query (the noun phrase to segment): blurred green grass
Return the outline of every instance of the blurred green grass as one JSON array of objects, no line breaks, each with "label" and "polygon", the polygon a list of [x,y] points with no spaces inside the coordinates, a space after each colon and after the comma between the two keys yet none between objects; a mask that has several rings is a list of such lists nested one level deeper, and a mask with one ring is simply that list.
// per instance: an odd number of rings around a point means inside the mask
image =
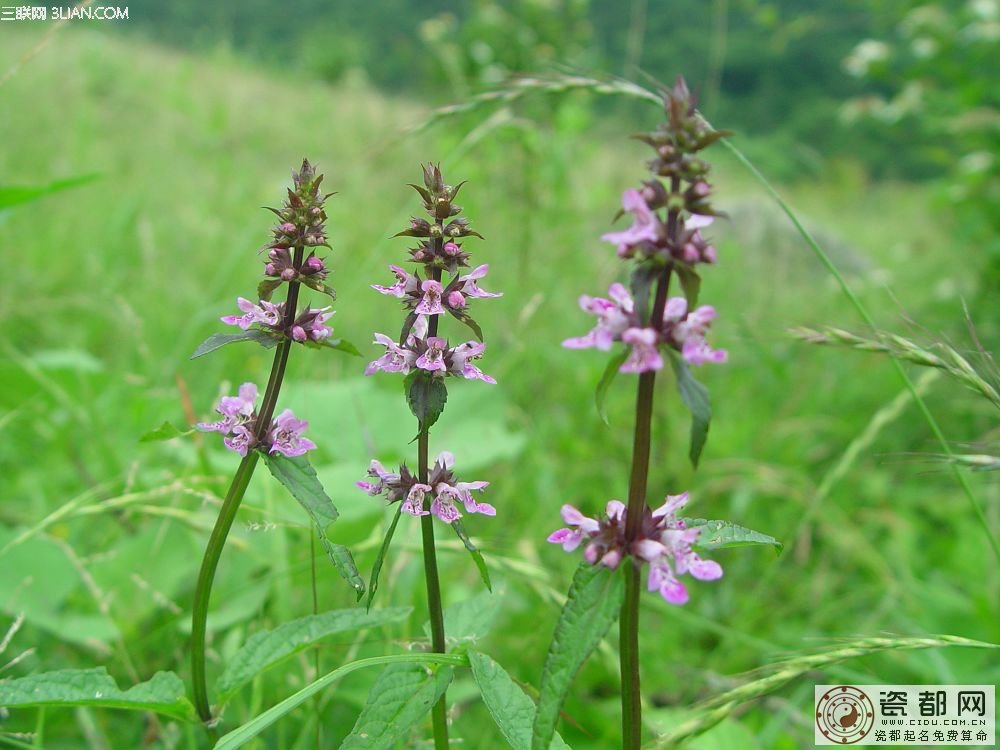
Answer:
[{"label": "blurred green grass", "polygon": [[[8,287],[1,296],[0,532],[14,537],[76,498],[77,509],[55,520],[3,560],[0,628],[20,610],[29,615],[6,655],[35,648],[11,673],[105,663],[122,682],[168,668],[186,675],[186,625],[196,567],[232,457],[207,440],[213,477],[200,477],[194,443],[138,444],[138,436],[165,421],[184,422],[178,377],[201,418],[209,413],[223,382],[263,381],[270,354],[241,344],[192,362],[187,356],[256,285],[270,215],[257,207],[279,202],[290,169],[306,155],[327,175],[332,283],[339,289],[335,330],[374,356],[369,334],[398,325],[393,304],[366,287],[388,279],[387,265],[404,257],[406,241],[389,239],[419,207],[411,190],[422,160],[441,160],[449,180],[468,179],[462,203],[486,242],[469,241],[475,260],[491,264],[488,288],[506,296],[475,308],[490,345],[481,366],[501,384],[457,383],[431,450],[451,449],[486,480],[498,517],[468,522],[506,591],[495,629],[482,645],[519,680],[536,685],[548,638],[576,560],[543,542],[564,501],[592,511],[626,492],[633,385],[622,376],[608,397],[610,428],[599,422],[591,395],[605,363],[597,353],[563,351],[559,342],[590,327],[575,298],[604,292],[620,267],[597,237],[610,226],[621,190],[642,178],[643,148],[625,137],[656,122],[592,121],[582,97],[555,103],[553,122],[510,121],[466,139],[476,122],[461,118],[409,139],[399,134],[428,113],[418,102],[384,96],[360,83],[333,86],[285,79],[226,57],[198,58],[76,30],[65,33],[0,90],[3,184],[32,185],[94,172],[99,180],[0,214],[0,249]],[[718,553],[727,575],[719,584],[698,586],[685,610],[644,601],[644,689],[653,706],[676,710],[729,683],[728,676],[833,638],[883,633],[947,633],[997,641],[1000,580],[981,532],[949,475],[902,454],[937,450],[924,422],[908,407],[875,436],[832,489],[804,535],[790,538],[826,475],[879,411],[903,391],[888,362],[861,354],[808,347],[785,334],[788,325],[859,325],[834,285],[754,184],[720,150],[713,153],[720,206],[733,217],[718,233],[721,264],[706,271],[702,296],[720,310],[713,341],[730,350],[730,365],[698,372],[712,391],[716,417],[699,472],[686,464],[687,420],[667,381],[660,385],[651,486],[653,494],[692,490],[692,515],[726,518],[773,535],[790,545],[780,560],[766,550]],[[868,182],[848,163],[833,163],[822,179],[784,189],[886,329],[905,329],[905,317],[964,342],[960,295],[974,289],[972,270],[960,263],[924,186]],[[346,519],[340,532],[367,567],[381,532],[376,502],[348,489],[351,465],[363,477],[367,455],[403,458],[414,426],[392,377],[359,382],[361,360],[311,352],[291,358],[284,400],[304,411],[312,399],[329,431],[312,433]],[[250,632],[311,612],[308,529],[269,478],[256,478],[213,597],[216,658],[232,653]],[[997,682],[1000,668],[974,653],[928,652],[868,657],[832,674],[857,682]],[[575,748],[606,748],[617,734],[617,671],[610,649],[587,665],[568,704],[564,736]],[[707,748],[742,730],[762,747],[799,747],[809,735],[810,686],[798,685],[702,741]],[[142,736],[145,721],[131,716],[48,712],[45,747],[74,747],[84,725],[124,746]],[[989,429],[991,415],[971,396],[940,380],[927,397],[946,434],[956,442],[976,440]],[[423,606],[415,526],[409,527],[383,573],[382,602]],[[243,720],[302,685],[305,659],[266,679],[228,709],[226,722]],[[457,686],[455,733],[474,747],[501,747],[473,693]],[[323,664],[391,649],[422,636],[419,613],[404,632],[386,630],[361,643],[330,642]],[[327,732],[346,734],[372,678],[361,676],[325,699]],[[446,603],[466,598],[481,586],[468,558],[453,544],[444,555]],[[267,734],[261,747],[305,747],[312,715],[305,709]],[[320,560],[322,608],[353,606],[348,590]],[[38,35],[5,33],[2,70],[38,42]],[[997,528],[998,485],[986,475],[971,478]],[[0,726],[3,731],[31,731],[35,718],[22,711]],[[170,747],[179,730],[162,726],[159,746]],[[447,423],[459,445],[443,443]]]}]

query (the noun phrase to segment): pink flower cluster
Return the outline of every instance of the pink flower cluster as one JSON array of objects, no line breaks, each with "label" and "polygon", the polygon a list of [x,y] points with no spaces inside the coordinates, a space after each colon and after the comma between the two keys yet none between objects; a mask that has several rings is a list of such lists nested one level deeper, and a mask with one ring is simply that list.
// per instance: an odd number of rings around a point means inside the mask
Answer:
[{"label": "pink flower cluster", "polygon": [[[461,315],[468,303],[468,298],[494,298],[502,296],[502,293],[493,293],[485,291],[478,286],[478,280],[485,276],[489,268],[488,264],[482,264],[466,275],[458,275],[446,286],[433,279],[420,280],[419,274],[415,275],[396,265],[388,266],[398,279],[392,286],[372,285],[372,287],[383,294],[396,297],[404,301],[405,305],[419,315],[438,315],[448,311]],[[443,245],[446,255],[451,247],[456,255],[460,249],[455,243],[448,242]]]},{"label": "pink flower cluster", "polygon": [[485,350],[485,344],[475,341],[468,341],[451,348],[445,339],[438,337],[427,337],[427,321],[423,315],[419,315],[404,344],[400,345],[383,333],[376,333],[374,343],[385,346],[386,352],[367,366],[364,374],[371,375],[378,371],[408,373],[415,368],[430,372],[437,376],[453,375],[467,379],[477,379],[492,384],[496,383],[495,379],[471,363],[482,356]]},{"label": "pink flower cluster", "polygon": [[659,328],[650,327],[642,322],[636,313],[633,299],[623,284],[615,283],[609,287],[609,299],[582,295],[578,303],[584,311],[597,316],[597,325],[584,336],[564,340],[563,346],[576,349],[596,348],[602,351],[610,350],[614,342],[621,341],[630,347],[629,357],[620,368],[621,372],[638,373],[663,369],[664,362],[659,349],[665,346],[678,350],[687,363],[699,366],[707,362],[720,363],[727,361],[727,353],[723,350],[714,350],[707,344],[705,336],[717,312],[712,306],[704,305],[689,312],[685,297],[674,297],[667,301]]},{"label": "pink flower cluster", "polygon": [[614,499],[607,504],[606,515],[596,519],[585,516],[572,505],[562,505],[561,514],[568,527],[558,529],[547,538],[550,543],[561,544],[564,550],[573,551],[584,543],[584,557],[591,564],[601,564],[614,570],[625,557],[631,556],[641,563],[649,563],[648,590],[658,591],[667,602],[678,605],[685,604],[689,598],[687,589],[678,576],[689,574],[695,579],[707,581],[720,578],[724,573],[717,562],[700,558],[692,548],[700,534],[701,528],[688,528],[684,520],[675,514],[688,503],[688,492],[673,496],[667,496],[664,504],[655,510],[645,509],[640,532],[636,540],[629,544],[624,536],[628,508],[621,502]]},{"label": "pink flower cluster", "polygon": [[[490,482],[459,482],[452,471],[454,456],[449,452],[441,452],[429,472],[427,483],[422,483],[402,464],[398,473],[389,472],[378,460],[372,460],[368,472],[369,479],[376,481],[360,481],[355,484],[373,497],[384,493],[390,503],[402,500],[402,511],[417,517],[432,514],[445,523],[450,524],[462,517],[458,504],[462,505],[467,513],[475,513],[492,516],[496,515],[496,509],[490,504],[477,502],[470,492],[484,490]],[[428,495],[432,498],[429,511],[424,509]]]},{"label": "pink flower cluster", "polygon": [[221,317],[222,322],[247,330],[256,325],[279,334],[286,335],[297,342],[320,341],[332,336],[332,328],[326,325],[326,321],[335,314],[330,307],[315,309],[306,307],[286,330],[281,329],[284,315],[284,302],[274,304],[264,299],[257,304],[240,296],[236,302],[243,315],[231,315]]},{"label": "pink flower cluster", "polygon": [[[634,189],[625,190],[622,197],[622,210],[633,215],[633,225],[624,231],[603,234],[601,239],[616,245],[619,257],[626,258],[659,256],[678,260],[690,265],[698,263],[715,263],[717,259],[717,250],[705,240],[700,231],[713,222],[713,217],[708,215],[690,214],[686,220],[677,218],[684,223],[678,230],[676,240],[671,241],[666,227],[646,200],[658,198],[658,192],[651,183],[641,192]],[[707,183],[700,182],[691,187],[696,191],[707,191]]]},{"label": "pink flower cluster", "polygon": [[297,419],[291,410],[285,408],[271,423],[261,442],[257,441],[257,414],[255,404],[258,394],[257,385],[245,382],[238,390],[238,396],[223,396],[216,410],[223,418],[215,422],[197,424],[198,429],[222,433],[225,446],[245,457],[251,449],[259,449],[270,454],[279,453],[288,457],[298,456],[316,448],[315,444],[303,435],[309,422]]}]

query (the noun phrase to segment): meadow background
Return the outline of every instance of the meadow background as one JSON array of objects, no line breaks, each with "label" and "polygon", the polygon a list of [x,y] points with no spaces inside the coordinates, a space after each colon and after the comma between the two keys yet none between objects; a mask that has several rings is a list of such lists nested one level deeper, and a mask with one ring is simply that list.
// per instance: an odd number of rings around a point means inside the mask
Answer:
[{"label": "meadow background", "polygon": [[[331,530],[368,571],[387,520],[382,503],[353,488],[371,459],[414,460],[413,423],[394,377],[363,378],[372,332],[399,324],[393,305],[366,285],[386,282],[408,243],[392,237],[420,207],[412,190],[422,161],[440,161],[449,181],[468,180],[460,202],[486,241],[468,243],[503,298],[475,309],[489,345],[482,365],[500,384],[454,383],[430,450],[451,449],[465,477],[486,479],[498,517],[466,519],[499,585],[487,598],[465,551],[449,539],[442,554],[446,606],[474,597],[494,625],[478,644],[526,686],[536,685],[560,603],[578,560],[543,542],[565,501],[592,512],[627,491],[634,384],[621,376],[610,391],[606,427],[592,404],[604,357],[559,346],[590,327],[576,297],[605,291],[620,265],[599,237],[610,228],[622,190],[644,178],[645,147],[626,138],[661,118],[647,103],[577,91],[479,107],[420,129],[434,108],[498,88],[512,74],[624,75],[641,83],[685,74],[709,118],[772,180],[831,255],[880,326],[924,343],[945,340],[978,362],[964,307],[986,351],[997,351],[1000,269],[996,222],[1000,10],[996,2],[738,0],[615,3],[608,0],[340,3],[130,2],[128,21],[17,22],[0,25],[0,188],[39,187],[83,177],[75,186],[0,210],[0,680],[40,671],[105,665],[124,687],[166,668],[187,677],[190,603],[202,550],[236,460],[210,435],[141,444],[139,437],[162,423],[208,418],[219,394],[266,376],[271,354],[244,343],[191,362],[190,353],[258,282],[261,247],[291,170],[306,155],[326,176],[335,304],[335,332],[363,349],[365,361],[338,353],[294,352],[280,403],[309,418],[320,476],[344,516]],[[724,580],[694,587],[690,605],[675,609],[651,594],[643,600],[643,681],[651,731],[675,727],[693,702],[738,683],[743,672],[850,637],[943,633],[1000,643],[1000,573],[986,536],[949,471],[929,456],[941,450],[886,357],[802,343],[787,332],[791,326],[865,328],[837,286],[757,182],[723,147],[711,149],[719,205],[731,218],[713,228],[721,262],[705,272],[702,297],[720,310],[712,342],[729,350],[730,364],[698,372],[713,394],[714,420],[700,469],[692,473],[686,457],[687,416],[665,377],[656,406],[651,493],[691,491],[693,516],[729,519],[783,540],[782,555],[763,549],[720,551]],[[313,612],[313,554],[319,609],[354,607],[353,596],[317,548],[298,506],[259,470],[223,557],[210,614],[212,673],[253,633]],[[811,745],[814,683],[998,683],[1000,660],[991,651],[938,649],[867,656],[798,679],[688,744],[693,748],[798,748]],[[0,712],[0,747],[194,748],[208,745],[198,728],[135,713],[71,708]],[[417,525],[403,519],[376,604],[415,607],[407,623],[322,641],[321,668],[406,648],[425,636]],[[612,747],[619,731],[616,639],[609,639],[578,677],[560,731],[574,748]],[[255,748],[314,748],[317,717],[328,747],[349,732],[375,674],[356,673],[263,734]],[[998,438],[995,410],[953,380],[907,365],[955,450],[987,453]],[[233,727],[316,678],[311,653],[255,679],[225,711]],[[467,679],[450,688],[455,735],[471,748],[506,747]],[[968,475],[994,534],[1000,533],[1000,487],[993,472]]]}]

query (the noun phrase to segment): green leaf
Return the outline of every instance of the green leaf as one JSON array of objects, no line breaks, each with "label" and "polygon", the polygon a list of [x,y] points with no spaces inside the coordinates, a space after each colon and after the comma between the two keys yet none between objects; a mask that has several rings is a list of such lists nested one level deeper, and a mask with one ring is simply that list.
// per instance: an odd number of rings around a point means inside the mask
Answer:
[{"label": "green leaf", "polygon": [[478,323],[467,314],[464,310],[461,311],[457,311],[449,307],[448,311],[462,323],[471,329],[480,342],[484,342],[484,336],[481,328]]},{"label": "green leaf", "polygon": [[468,664],[465,656],[434,653],[394,655],[361,659],[344,665],[325,675],[299,691],[259,714],[245,724],[223,736],[216,744],[214,750],[234,750],[243,746],[270,726],[336,681],[349,674],[368,667],[404,663],[428,663],[461,666]]},{"label": "green leaf", "polygon": [[186,430],[182,430],[169,422],[165,421],[159,427],[145,433],[138,439],[140,443],[154,442],[168,440],[179,437],[183,437],[191,434],[196,430],[190,429]]},{"label": "green leaf", "polygon": [[670,351],[670,360],[673,367],[682,400],[689,410],[692,416],[689,456],[693,466],[697,467],[702,450],[706,441],[711,419],[711,407],[708,389],[694,378],[686,362],[674,352]]},{"label": "green leaf", "polygon": [[319,341],[309,341],[305,342],[306,346],[313,348],[328,348],[343,352],[354,356],[361,357],[361,352],[351,343],[343,339],[338,338],[332,339],[327,338]]},{"label": "green leaf", "polygon": [[[487,655],[475,652],[469,652],[470,666],[484,703],[500,731],[510,746],[516,750],[529,750],[531,746],[532,724],[536,709],[532,701],[501,666]],[[557,733],[549,746],[550,750],[562,750],[570,748]]]},{"label": "green leaf", "polygon": [[337,610],[309,616],[285,623],[272,630],[255,633],[227,662],[227,666],[216,684],[220,702],[225,703],[245,684],[261,672],[308,648],[318,640],[333,634],[374,627],[406,619],[412,610],[409,606],[367,612],[359,609]]},{"label": "green leaf", "polygon": [[618,615],[623,598],[624,589],[622,576],[604,566],[582,563],[576,572],[549,648],[541,680],[537,714],[534,721],[531,746],[532,750],[543,750],[549,747],[554,735],[559,714],[573,679],[588,657],[599,644]]},{"label": "green leaf", "polygon": [[409,373],[404,381],[404,389],[409,407],[414,415],[418,420],[422,431],[430,428],[437,420],[443,411],[447,400],[447,388],[442,377],[437,377],[428,371],[420,369],[416,369]]},{"label": "green leaf", "polygon": [[370,578],[368,591],[367,608],[370,609],[376,592],[378,588],[378,578],[401,515],[402,509],[402,503],[398,503],[394,517],[386,533],[374,563]]},{"label": "green leaf", "polygon": [[220,333],[214,334],[201,343],[192,355],[191,359],[198,358],[229,344],[244,341],[255,341],[265,348],[272,348],[282,339],[280,335],[257,329],[251,329],[240,333],[232,334],[224,334]]},{"label": "green leaf", "polygon": [[691,268],[685,265],[677,264],[675,267],[685,297],[687,301],[689,310],[693,310],[697,305],[701,282],[700,276]]},{"label": "green leaf", "polygon": [[701,528],[702,532],[695,542],[694,546],[707,550],[749,546],[774,546],[779,553],[783,548],[783,544],[774,537],[722,520],[690,519],[683,519],[689,528]]},{"label": "green leaf", "polygon": [[319,279],[314,277],[307,276],[305,277],[300,277],[301,283],[313,290],[326,295],[333,300],[337,300],[337,295],[336,291],[333,287],[329,286]]},{"label": "green leaf", "polygon": [[640,321],[648,321],[650,317],[649,296],[654,283],[661,274],[662,267],[652,262],[648,262],[636,267],[631,276],[631,291],[635,307],[635,311]]},{"label": "green leaf", "polygon": [[453,669],[447,666],[433,671],[422,665],[409,663],[388,666],[380,675],[370,689],[367,703],[358,718],[353,729],[340,746],[342,750],[378,750],[392,747],[406,736],[410,729],[422,719],[446,690],[453,676]]},{"label": "green leaf", "polygon": [[265,454],[264,459],[273,476],[281,482],[312,518],[321,542],[339,573],[356,590],[359,601],[364,594],[365,585],[358,571],[351,552],[344,546],[331,542],[326,534],[327,529],[339,516],[338,511],[318,480],[315,470],[305,456],[287,457],[281,454]]},{"label": "green leaf", "polygon": [[[481,591],[473,597],[454,603],[445,608],[444,615],[446,642],[450,645],[478,641],[487,635],[496,623],[503,594],[489,591]],[[431,636],[430,623],[426,622],[423,629],[429,640]]]},{"label": "green leaf", "polygon": [[196,715],[185,693],[185,688],[179,677],[172,672],[158,672],[149,680],[122,691],[104,667],[90,669],[69,669],[40,673],[17,679],[0,682],[0,705],[9,708],[24,706],[88,706],[153,712],[186,721],[196,721]]},{"label": "green leaf", "polygon": [[91,182],[102,176],[96,173],[77,176],[51,182],[45,185],[37,186],[0,186],[0,211],[11,206],[26,203],[37,200],[51,194]]},{"label": "green leaf", "polygon": [[624,348],[621,352],[614,354],[608,363],[597,386],[595,393],[595,401],[598,413],[600,417],[605,424],[609,424],[605,408],[605,399],[608,391],[611,385],[618,373],[621,366],[628,357],[628,350]]},{"label": "green leaf", "polygon": [[481,553],[471,540],[463,525],[461,519],[457,519],[450,525],[463,543],[468,552],[470,553],[484,583],[488,590],[492,591],[492,586],[487,566]]},{"label": "green leaf", "polygon": [[257,291],[259,300],[265,301],[270,300],[273,293],[283,282],[279,279],[265,279],[258,284]]}]

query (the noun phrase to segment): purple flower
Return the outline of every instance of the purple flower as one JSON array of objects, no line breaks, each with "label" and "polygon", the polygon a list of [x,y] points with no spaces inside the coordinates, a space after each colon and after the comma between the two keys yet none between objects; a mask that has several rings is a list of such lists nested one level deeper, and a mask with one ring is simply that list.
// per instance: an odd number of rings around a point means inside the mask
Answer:
[{"label": "purple flower", "polygon": [[[460,502],[466,512],[492,516],[496,515],[496,509],[490,504],[477,502],[471,493],[485,489],[490,483],[482,481],[459,482],[453,472],[454,458],[450,452],[441,452],[428,473],[428,483],[421,483],[405,466],[401,466],[398,474],[388,472],[379,461],[372,461],[367,476],[378,481],[360,481],[355,484],[370,495],[385,494],[390,502],[402,501],[402,511],[415,516],[432,514],[449,525],[462,516],[458,506]],[[430,511],[424,510],[427,496],[431,496]]]},{"label": "purple flower", "polygon": [[459,290],[465,296],[476,298],[494,298],[503,296],[503,293],[491,293],[479,288],[477,281],[485,276],[489,269],[488,264],[482,264],[469,273],[458,278]]},{"label": "purple flower", "polygon": [[418,282],[417,278],[400,267],[391,264],[388,268],[396,275],[397,283],[391,286],[372,285],[372,287],[383,294],[403,298],[410,294],[416,294],[418,287]]},{"label": "purple flower", "polygon": [[632,556],[641,563],[649,563],[648,587],[649,591],[657,591],[671,604],[685,604],[688,599],[688,591],[678,577],[686,574],[703,581],[719,579],[724,572],[718,563],[700,558],[692,548],[701,533],[701,528],[689,528],[676,514],[688,501],[688,492],[675,496],[667,496],[664,504],[656,510],[644,509],[639,538],[629,543],[625,537],[627,510],[625,505],[616,499],[607,504],[605,515],[596,519],[585,516],[572,506],[564,505],[560,513],[568,526],[557,530],[548,536],[548,542],[559,544],[567,551],[573,551],[585,542],[584,557],[590,564],[601,564],[614,570],[625,556]]},{"label": "purple flower", "polygon": [[249,450],[255,446],[257,441],[252,429],[248,424],[242,424],[234,426],[230,433],[223,441],[226,447],[238,453],[243,457],[246,457]]},{"label": "purple flower", "polygon": [[317,447],[309,438],[303,437],[303,433],[308,425],[307,421],[297,419],[291,410],[285,409],[274,421],[268,433],[268,438],[271,443],[269,454],[280,453],[288,457],[300,456]]},{"label": "purple flower", "polygon": [[579,302],[581,309],[598,317],[597,326],[584,336],[565,340],[562,345],[567,348],[597,348],[602,351],[610,350],[614,341],[619,340],[622,333],[631,326],[634,315],[634,303],[627,289],[620,282],[609,286],[609,299],[600,298],[584,295],[580,297]]},{"label": "purple flower", "polygon": [[690,313],[687,313],[687,303],[684,297],[676,297],[669,300],[664,313],[664,329],[668,337],[680,350],[685,361],[692,365],[700,365],[708,362],[717,363],[726,363],[728,354],[725,350],[715,350],[709,347],[705,339],[706,334],[716,315],[714,307],[707,305],[700,306]]},{"label": "purple flower", "polygon": [[261,301],[259,305],[239,296],[237,303],[244,315],[238,316],[234,315],[221,317],[221,321],[230,325],[237,325],[243,330],[247,330],[255,323],[260,323],[267,326],[274,327],[280,323],[282,316],[282,304],[275,305],[267,301]]},{"label": "purple flower", "polygon": [[332,329],[324,324],[334,314],[329,307],[313,309],[307,307],[296,319],[290,329],[290,335],[293,340],[302,343],[310,340],[315,341],[320,341],[332,335]]},{"label": "purple flower", "polygon": [[378,371],[408,373],[412,367],[416,358],[413,352],[400,346],[394,341],[384,334],[376,333],[374,343],[384,346],[386,350],[382,356],[370,363],[365,370],[365,375],[371,375]]},{"label": "purple flower", "polygon": [[238,396],[228,396],[221,399],[217,412],[223,416],[222,420],[212,423],[198,423],[197,427],[203,430],[220,432],[224,437],[223,442],[226,447],[245,457],[251,449],[258,447],[270,453],[281,453],[289,457],[301,455],[316,447],[312,441],[301,436],[308,422],[296,419],[291,410],[285,409],[270,425],[262,445],[256,438],[258,417],[255,407],[258,390],[254,383],[245,383],[239,387]]},{"label": "purple flower", "polygon": [[441,314],[445,311],[442,302],[442,296],[443,288],[440,282],[432,279],[422,281],[421,288],[423,295],[420,301],[414,310],[417,314],[424,315],[436,315]]},{"label": "purple flower", "polygon": [[415,360],[416,367],[432,372],[447,372],[448,368],[445,362],[445,355],[448,351],[447,343],[445,339],[438,337],[429,337],[426,341],[427,349]]},{"label": "purple flower", "polygon": [[364,490],[370,495],[374,496],[380,494],[385,490],[389,483],[398,481],[401,475],[388,472],[380,462],[372,459],[368,472],[369,477],[377,479],[377,482],[360,481],[355,485]]},{"label": "purple flower", "polygon": [[402,505],[402,511],[414,516],[418,517],[431,514],[422,508],[426,494],[430,492],[432,488],[425,484],[417,483],[412,485]]},{"label": "purple flower", "polygon": [[496,380],[491,376],[486,374],[477,367],[471,364],[471,360],[480,358],[485,350],[485,344],[474,341],[468,341],[451,350],[451,365],[448,370],[453,374],[458,375],[466,379],[478,379],[490,384],[496,384]]},{"label": "purple flower", "polygon": [[227,396],[222,398],[216,412],[222,415],[224,419],[211,423],[198,423],[197,427],[203,430],[219,432],[226,435],[236,426],[244,423],[252,419],[255,409],[255,403],[257,396],[257,388],[255,384],[247,382],[241,385],[238,391],[238,396]]},{"label": "purple flower", "polygon": [[628,358],[618,370],[624,373],[640,373],[660,370],[663,366],[663,360],[658,350],[658,334],[653,328],[630,328],[622,333],[621,340],[631,347]]},{"label": "purple flower", "polygon": [[622,207],[624,211],[633,214],[635,223],[626,231],[604,234],[600,239],[617,245],[619,257],[629,257],[634,247],[647,242],[656,242],[660,235],[661,227],[660,222],[656,215],[649,207],[639,191],[632,189],[627,189],[622,196]]}]

